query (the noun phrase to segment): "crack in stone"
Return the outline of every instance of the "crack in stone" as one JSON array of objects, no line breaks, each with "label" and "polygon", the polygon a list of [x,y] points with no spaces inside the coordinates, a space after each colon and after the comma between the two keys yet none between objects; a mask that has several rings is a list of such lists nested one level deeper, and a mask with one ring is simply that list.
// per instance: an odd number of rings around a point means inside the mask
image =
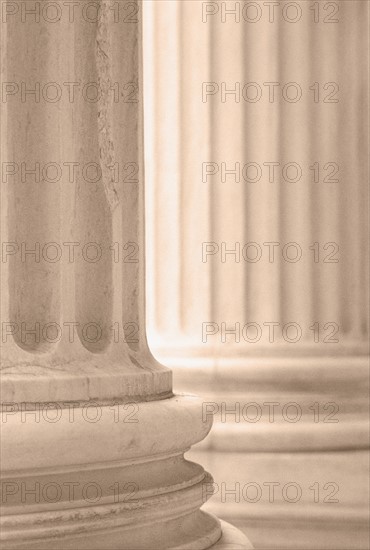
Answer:
[{"label": "crack in stone", "polygon": [[99,86],[101,90],[101,94],[98,103],[98,133],[100,164],[104,188],[108,204],[112,213],[119,204],[119,196],[114,181],[114,173],[112,169],[115,163],[115,155],[113,139],[111,135],[111,104],[110,91],[112,82],[111,73],[111,65],[110,58],[112,54],[111,49],[108,18],[108,4],[109,0],[100,0],[100,15],[98,19],[96,39],[96,64]]}]

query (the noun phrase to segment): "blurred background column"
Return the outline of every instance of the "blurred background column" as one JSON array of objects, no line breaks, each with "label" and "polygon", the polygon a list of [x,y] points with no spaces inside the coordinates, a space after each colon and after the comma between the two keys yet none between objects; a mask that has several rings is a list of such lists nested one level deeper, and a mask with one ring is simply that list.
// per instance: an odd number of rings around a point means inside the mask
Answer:
[{"label": "blurred background column", "polygon": [[[325,541],[322,528],[315,547],[366,547],[366,489],[347,471],[366,473],[366,448],[368,444],[368,117],[367,88],[368,62],[368,3],[360,1],[316,2],[220,2],[185,1],[173,3],[161,0],[145,4],[155,15],[148,23],[146,50],[149,70],[160,76],[145,91],[155,115],[146,128],[148,183],[156,193],[157,201],[148,197],[149,220],[147,230],[150,251],[149,340],[156,357],[173,366],[175,387],[208,394],[205,410],[215,412],[217,424],[202,448],[217,471],[216,482],[252,479],[260,461],[254,453],[281,453],[267,458],[259,474],[269,481],[276,478],[282,485],[286,466],[302,481],[339,478],[342,499],[339,506],[281,507],[281,513],[319,521],[322,516],[334,525]],[[229,505],[230,516],[239,514],[245,524],[250,517],[278,520],[280,511],[267,504],[264,495],[259,505]],[[302,462],[284,462],[290,452],[301,452]],[[177,151],[174,166],[166,162],[168,146]],[[338,526],[346,522],[357,536],[345,535]],[[166,312],[175,304],[176,318]]]}]

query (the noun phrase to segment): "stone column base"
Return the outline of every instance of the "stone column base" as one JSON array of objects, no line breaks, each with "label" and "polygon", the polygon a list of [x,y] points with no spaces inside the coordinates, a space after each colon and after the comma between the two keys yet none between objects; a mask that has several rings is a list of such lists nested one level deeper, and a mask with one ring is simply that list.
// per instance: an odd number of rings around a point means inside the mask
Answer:
[{"label": "stone column base", "polygon": [[10,411],[2,428],[2,493],[1,543],[4,550],[202,550],[210,548],[225,549],[251,548],[241,534],[226,523],[222,535],[219,519],[199,509],[212,493],[212,477],[199,465],[185,459],[184,454],[191,446],[204,438],[211,427],[211,419],[204,420],[202,416],[202,399],[192,396],[178,395],[161,401],[95,406],[95,411],[81,405],[73,410],[73,417],[70,409],[45,409],[38,415]]}]

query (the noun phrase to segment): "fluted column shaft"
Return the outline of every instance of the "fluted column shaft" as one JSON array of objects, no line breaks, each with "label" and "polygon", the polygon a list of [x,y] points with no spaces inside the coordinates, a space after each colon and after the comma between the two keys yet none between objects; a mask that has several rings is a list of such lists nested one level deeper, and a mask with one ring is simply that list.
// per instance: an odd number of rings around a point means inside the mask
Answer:
[{"label": "fluted column shaft", "polygon": [[118,18],[128,18],[126,12],[116,13],[111,2],[103,1],[88,11],[76,10],[72,24],[63,10],[59,21],[51,23],[43,12],[39,18],[29,13],[23,22],[20,14],[9,14],[3,26],[3,83],[2,111],[5,121],[2,130],[4,223],[3,240],[3,336],[4,386],[12,398],[48,400],[51,390],[55,399],[86,399],[99,396],[101,400],[123,397],[171,395],[171,375],[151,358],[146,346],[144,319],[144,269],[142,129],[141,39],[140,20],[132,14],[127,22]]}]

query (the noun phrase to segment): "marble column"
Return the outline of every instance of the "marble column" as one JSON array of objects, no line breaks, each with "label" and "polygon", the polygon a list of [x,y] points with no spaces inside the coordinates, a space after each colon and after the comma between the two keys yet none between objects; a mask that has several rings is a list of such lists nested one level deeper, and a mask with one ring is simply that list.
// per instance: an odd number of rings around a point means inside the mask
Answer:
[{"label": "marble column", "polygon": [[202,402],[198,397],[173,394],[171,371],[155,361],[146,343],[144,308],[144,197],[142,67],[142,3],[102,1],[83,3],[4,2],[2,6],[1,45],[2,67],[1,129],[2,207],[2,501],[1,537],[3,549],[86,549],[107,550],[251,548],[240,532],[199,509],[211,493],[212,477],[199,465],[185,460],[184,453],[208,434],[212,421],[202,418]]}]

